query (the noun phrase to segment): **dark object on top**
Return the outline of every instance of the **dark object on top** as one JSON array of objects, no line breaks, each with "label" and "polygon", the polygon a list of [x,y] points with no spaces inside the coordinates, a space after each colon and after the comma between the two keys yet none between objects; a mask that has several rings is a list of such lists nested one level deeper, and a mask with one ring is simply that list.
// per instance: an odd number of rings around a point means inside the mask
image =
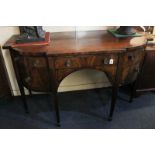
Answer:
[{"label": "dark object on top", "polygon": [[123,35],[132,35],[136,33],[132,26],[121,26],[117,29],[117,33]]},{"label": "dark object on top", "polygon": [[42,28],[42,26],[21,26],[19,27],[20,31],[20,34],[16,41],[16,43],[25,43],[32,42],[45,41],[45,32]]}]

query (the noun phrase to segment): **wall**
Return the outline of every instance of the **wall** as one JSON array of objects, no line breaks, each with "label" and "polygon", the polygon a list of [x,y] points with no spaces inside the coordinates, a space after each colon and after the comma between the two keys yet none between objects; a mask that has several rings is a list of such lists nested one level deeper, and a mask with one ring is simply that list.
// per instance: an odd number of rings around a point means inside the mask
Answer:
[{"label": "wall", "polygon": [[[12,64],[11,58],[8,50],[3,50],[2,48],[2,54],[3,54],[6,66],[9,76],[11,85],[12,86],[11,90],[12,88],[12,92],[14,95],[18,95],[19,90],[18,87],[15,76],[14,71]],[[1,47],[13,34],[19,34],[19,32],[18,27],[1,26],[0,29],[0,43]]]},{"label": "wall", "polygon": [[[59,88],[59,91],[71,91],[76,90],[89,89],[103,87],[109,86],[110,84],[107,78],[104,73],[98,71],[92,70],[82,70],[72,74],[63,80]],[[43,28],[47,31],[53,32],[68,31],[73,31],[92,30],[96,30],[101,29],[99,30],[104,30],[111,27],[100,26],[96,27],[88,26],[81,27],[83,26],[74,27],[76,26],[44,26]],[[13,93],[15,95],[19,95],[19,89],[16,80],[9,52],[8,50],[2,50],[8,73],[9,75]],[[19,32],[18,27],[13,27],[9,26],[11,27],[0,27],[0,42],[1,46],[14,34],[18,34]]]}]

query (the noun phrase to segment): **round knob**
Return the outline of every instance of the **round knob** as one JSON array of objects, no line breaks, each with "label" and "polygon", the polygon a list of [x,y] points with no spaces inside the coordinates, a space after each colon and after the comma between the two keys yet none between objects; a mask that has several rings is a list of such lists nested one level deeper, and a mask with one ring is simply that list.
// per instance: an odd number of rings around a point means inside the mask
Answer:
[{"label": "round knob", "polygon": [[109,64],[109,58],[104,58],[103,62],[105,65]]},{"label": "round knob", "polygon": [[65,65],[67,66],[65,67],[71,67],[71,63],[72,64],[70,59],[67,60]]},{"label": "round knob", "polygon": [[33,64],[34,67],[38,67],[39,63],[40,63],[39,60],[35,60]]}]

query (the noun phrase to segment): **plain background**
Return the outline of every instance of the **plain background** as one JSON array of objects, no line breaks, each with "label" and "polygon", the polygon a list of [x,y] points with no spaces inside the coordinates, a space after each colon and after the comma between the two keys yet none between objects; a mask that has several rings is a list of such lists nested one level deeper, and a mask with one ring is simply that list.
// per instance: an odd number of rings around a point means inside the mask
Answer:
[{"label": "plain background", "polygon": [[[149,0],[145,1],[139,0],[93,0],[49,0],[37,1],[28,0],[24,1],[18,0],[7,0],[1,1],[0,14],[0,25],[3,26],[39,25],[48,26],[118,26],[122,25],[127,26],[131,25],[135,26],[140,25],[150,26],[155,25],[154,8],[154,0]],[[8,154],[10,155],[14,154],[19,155],[35,154],[39,155],[46,154],[76,155],[87,155],[85,154],[94,155],[92,154],[100,155],[107,154],[105,155],[114,154],[125,155],[140,154],[154,154],[154,144],[155,134],[154,130],[0,130],[0,153],[4,155]]]}]

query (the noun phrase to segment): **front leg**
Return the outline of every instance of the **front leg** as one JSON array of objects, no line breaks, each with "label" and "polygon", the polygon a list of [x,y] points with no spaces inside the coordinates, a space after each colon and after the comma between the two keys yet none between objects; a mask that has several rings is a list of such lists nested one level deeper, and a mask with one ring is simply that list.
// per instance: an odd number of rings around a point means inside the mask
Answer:
[{"label": "front leg", "polygon": [[118,92],[119,87],[116,85],[117,86],[113,86],[112,89],[112,93],[111,104],[110,111],[108,119],[110,121],[112,121],[112,119],[114,111],[117,98]]},{"label": "front leg", "polygon": [[60,112],[59,107],[58,96],[58,92],[56,91],[54,91],[53,94],[54,103],[56,115],[57,125],[58,126],[60,127],[61,126],[60,123]]},{"label": "front leg", "polygon": [[24,88],[20,83],[19,87],[21,95],[21,98],[23,102],[26,114],[27,113],[29,113],[29,110],[27,102],[25,93]]}]

